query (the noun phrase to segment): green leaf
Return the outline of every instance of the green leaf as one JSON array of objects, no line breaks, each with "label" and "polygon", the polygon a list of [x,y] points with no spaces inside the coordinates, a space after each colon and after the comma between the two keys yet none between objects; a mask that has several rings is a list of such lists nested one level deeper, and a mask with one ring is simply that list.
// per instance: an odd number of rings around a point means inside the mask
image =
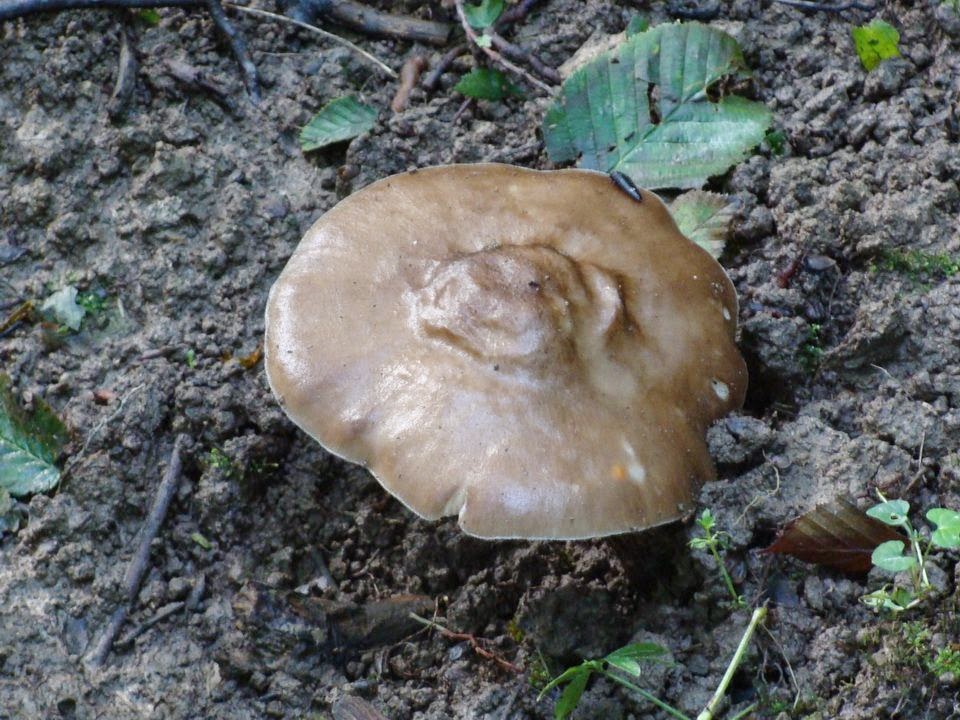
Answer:
[{"label": "green leaf", "polygon": [[771,112],[761,103],[729,95],[713,101],[707,92],[725,78],[741,78],[749,76],[739,46],[731,36],[699,23],[659,25],[635,36],[580,68],[564,82],[559,99],[549,108],[542,126],[547,150],[554,163],[577,161],[581,167],[609,172],[619,169],[641,186],[652,188],[700,188],[709,177],[720,174],[747,156],[748,151],[762,141],[771,121]]},{"label": "green leaf", "polygon": [[699,190],[684,193],[673,200],[669,207],[671,213],[681,233],[705,249],[715,258],[719,258],[723,251],[730,232],[733,216],[733,205],[722,195]]},{"label": "green leaf", "polygon": [[190,536],[193,541],[199,546],[205,550],[209,550],[213,547],[211,542],[204,536],[198,532],[194,532]]},{"label": "green leaf", "polygon": [[936,525],[937,529],[931,534],[931,542],[938,547],[945,548],[960,548],[960,512],[944,508],[931,508],[926,514],[927,519]]},{"label": "green leaf", "polygon": [[468,97],[493,101],[500,101],[508,95],[522,96],[522,92],[500,71],[487,68],[476,68],[462,78],[453,89]]},{"label": "green leaf", "polygon": [[554,713],[555,720],[564,720],[569,717],[578,703],[585,689],[590,676],[590,671],[585,671],[577,674],[573,677],[562,693],[560,698],[555,706]]},{"label": "green leaf", "polygon": [[540,700],[549,691],[561,684],[569,682],[579,674],[586,674],[588,677],[592,670],[591,663],[594,661],[589,661],[579,665],[569,668],[545,685],[540,692],[537,699]]},{"label": "green leaf", "polygon": [[894,572],[899,572],[907,570],[915,566],[918,561],[912,556],[904,555],[905,543],[901,541],[887,541],[876,547],[872,554],[871,559],[874,565],[882,569]]},{"label": "green leaf", "polygon": [[41,311],[56,322],[74,331],[78,331],[86,311],[82,306],[77,303],[78,290],[72,286],[67,286],[55,292],[46,299],[41,307]]},{"label": "green leaf", "polygon": [[374,126],[378,115],[376,108],[362,104],[351,95],[333,100],[323,107],[302,129],[300,135],[301,148],[305,153],[335,143],[349,140],[371,130]]},{"label": "green leaf", "polygon": [[470,26],[476,29],[483,29],[492,26],[501,14],[504,8],[504,4],[503,0],[482,0],[479,5],[466,4],[463,8],[465,17]]},{"label": "green leaf", "polygon": [[887,524],[893,526],[905,526],[909,524],[908,518],[909,508],[909,503],[903,500],[892,500],[883,502],[876,505],[867,510],[866,514]]},{"label": "green leaf", "polygon": [[851,33],[857,53],[865,69],[870,71],[877,67],[883,60],[900,56],[898,45],[900,37],[898,31],[888,23],[880,19],[876,19],[867,25],[852,28]]},{"label": "green leaf", "polygon": [[610,665],[631,675],[637,677],[642,673],[641,662],[655,662],[662,661],[663,656],[667,654],[667,650],[663,647],[654,643],[635,643],[623,647],[611,653],[604,658]]},{"label": "green leaf", "polygon": [[0,486],[15,497],[44,492],[56,486],[60,478],[60,472],[55,463],[68,439],[66,428],[45,402],[38,399],[34,400],[34,409],[29,413],[18,405],[10,390],[10,379],[0,374]]}]

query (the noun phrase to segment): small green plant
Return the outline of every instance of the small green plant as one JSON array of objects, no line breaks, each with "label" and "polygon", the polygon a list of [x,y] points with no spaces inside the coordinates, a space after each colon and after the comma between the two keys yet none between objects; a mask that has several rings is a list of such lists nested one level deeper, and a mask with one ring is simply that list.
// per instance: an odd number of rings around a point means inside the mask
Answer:
[{"label": "small green plant", "polygon": [[[621,648],[600,659],[588,660],[563,672],[548,683],[538,696],[538,700],[554,688],[565,685],[554,710],[554,720],[564,720],[570,716],[577,705],[592,675],[596,674],[631,690],[650,702],[676,720],[692,720],[686,715],[628,679],[641,677],[643,663],[665,662],[666,649],[654,643],[635,643]],[[697,716],[696,720],[712,720],[740,663],[756,627],[766,617],[766,607],[761,607],[754,610],[752,617],[719,685],[704,710]],[[729,719],[736,720],[746,717],[756,709],[756,705],[752,704]]]},{"label": "small green plant", "polygon": [[898,45],[900,37],[899,32],[887,22],[879,19],[875,19],[866,25],[854,27],[851,32],[857,53],[863,66],[868,72],[873,70],[884,60],[900,56]]},{"label": "small green plant", "polygon": [[801,363],[808,372],[813,372],[818,368],[824,353],[821,334],[822,326],[816,323],[811,323],[808,327],[805,341],[801,347],[800,352],[800,359]]},{"label": "small green plant", "polygon": [[209,452],[207,462],[210,467],[218,469],[228,478],[237,478],[242,474],[240,469],[235,461],[231,458],[222,450],[214,446]]},{"label": "small green plant", "polygon": [[716,524],[712,511],[708,508],[703,510],[701,514],[697,519],[697,524],[703,532],[703,536],[695,537],[689,541],[689,548],[699,550],[708,550],[712,555],[735,606],[743,608],[746,604],[744,597],[737,592],[732,579],[720,555],[720,551],[726,548],[729,542],[729,533],[715,530]]},{"label": "small green plant", "polygon": [[192,348],[188,348],[184,354],[184,360],[187,366],[191,369],[195,369],[197,365],[196,351]]},{"label": "small green plant", "polygon": [[960,258],[956,258],[946,253],[931,253],[919,250],[884,250],[870,267],[873,272],[879,271],[894,272],[905,274],[916,282],[935,277],[950,277],[960,272]]},{"label": "small green plant", "polygon": [[916,607],[931,588],[926,569],[927,556],[932,549],[960,549],[960,513],[946,508],[933,508],[927,511],[926,517],[936,528],[927,541],[908,519],[910,504],[903,500],[888,500],[878,493],[882,502],[869,509],[868,515],[888,525],[902,529],[906,534],[906,541],[892,540],[879,544],[873,552],[871,559],[874,566],[895,573],[910,572],[910,586],[895,585],[891,588],[885,586],[862,597],[861,601],[873,608],[897,613]]}]

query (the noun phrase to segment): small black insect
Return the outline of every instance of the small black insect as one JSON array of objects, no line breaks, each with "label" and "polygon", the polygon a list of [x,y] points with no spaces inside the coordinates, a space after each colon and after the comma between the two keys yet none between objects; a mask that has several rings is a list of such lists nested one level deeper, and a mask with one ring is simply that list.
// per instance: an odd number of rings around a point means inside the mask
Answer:
[{"label": "small black insect", "polygon": [[642,202],[642,194],[635,184],[627,175],[620,171],[611,171],[610,176],[615,185],[632,199],[638,202]]}]

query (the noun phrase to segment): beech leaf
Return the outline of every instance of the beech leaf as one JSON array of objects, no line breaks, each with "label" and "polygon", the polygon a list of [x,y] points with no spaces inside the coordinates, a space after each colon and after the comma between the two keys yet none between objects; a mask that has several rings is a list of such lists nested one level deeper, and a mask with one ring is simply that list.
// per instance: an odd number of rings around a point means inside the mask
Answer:
[{"label": "beech leaf", "polygon": [[806,562],[834,568],[848,573],[867,573],[873,565],[872,553],[882,543],[903,540],[903,536],[884,523],[868,516],[847,499],[840,498],[818,506],[789,523],[774,542],[765,551],[771,553],[787,554]]}]

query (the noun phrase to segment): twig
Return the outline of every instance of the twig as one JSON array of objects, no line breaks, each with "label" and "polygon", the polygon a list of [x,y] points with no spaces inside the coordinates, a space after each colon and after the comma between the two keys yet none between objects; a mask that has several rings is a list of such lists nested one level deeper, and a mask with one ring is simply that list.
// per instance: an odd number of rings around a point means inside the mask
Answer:
[{"label": "twig", "polygon": [[150,547],[162,524],[178,484],[181,468],[181,448],[186,437],[181,434],[176,437],[167,468],[158,486],[155,497],[142,529],[139,545],[128,566],[123,581],[123,604],[113,613],[101,638],[88,656],[87,663],[96,669],[103,665],[136,597],[149,562]]},{"label": "twig", "polygon": [[468,21],[465,14],[462,0],[454,0],[457,13],[465,34],[470,42],[477,47],[492,60],[514,73],[551,96],[554,94],[554,89],[515,64],[490,47],[483,47],[479,41],[476,33]]},{"label": "twig", "polygon": [[257,71],[255,66],[249,56],[244,38],[230,23],[225,14],[219,0],[204,0],[207,9],[217,29],[226,40],[235,58],[240,66],[244,79],[244,83],[251,101],[255,105],[259,104],[261,96]]},{"label": "twig", "polygon": [[487,649],[483,645],[484,640],[468,633],[462,633],[453,631],[432,620],[427,619],[411,612],[408,617],[430,628],[437,630],[440,634],[449,639],[459,641],[467,641],[475,653],[498,664],[502,667],[518,674],[522,672],[519,667],[493,652]]},{"label": "twig", "polygon": [[118,63],[117,75],[113,91],[106,107],[108,115],[112,120],[118,120],[125,114],[135,89],[138,64],[133,47],[133,39],[128,18],[124,15],[121,19],[121,45]]},{"label": "twig", "polygon": [[531,52],[510,42],[494,31],[488,33],[491,39],[492,44],[508,58],[518,62],[526,62],[542,77],[551,83],[558,84],[562,82],[562,78],[557,70],[544,64]]},{"label": "twig", "polygon": [[419,56],[413,56],[406,61],[403,65],[400,72],[400,83],[395,95],[391,103],[391,108],[394,113],[400,113],[405,109],[409,100],[410,93],[416,84],[422,72],[428,68],[429,64],[425,57]]},{"label": "twig", "polygon": [[520,0],[522,1],[505,9],[496,22],[494,27],[499,29],[524,19],[540,0]]},{"label": "twig", "polygon": [[444,23],[400,15],[395,15],[381,12],[367,5],[349,0],[299,0],[296,10],[306,20],[312,20],[318,16],[324,16],[338,23],[363,33],[397,38],[415,42],[423,42],[436,45],[445,45],[451,32],[451,26]]},{"label": "twig", "polygon": [[464,43],[459,43],[445,53],[431,71],[424,77],[422,85],[426,90],[430,91],[434,90],[440,78],[449,68],[455,60],[468,51],[468,45]]},{"label": "twig", "polygon": [[186,601],[176,601],[166,605],[158,610],[154,616],[142,623],[137,627],[115,643],[115,645],[122,648],[130,645],[139,637],[152,627],[158,624],[167,618],[183,610],[186,606]]},{"label": "twig", "polygon": [[310,24],[299,20],[267,11],[226,2],[225,6],[236,11],[258,16],[269,18],[276,21],[294,25],[305,29],[346,47],[359,54],[377,66],[391,78],[398,78],[397,73],[382,61],[348,40]]},{"label": "twig", "polygon": [[876,11],[876,4],[854,1],[831,4],[827,3],[814,2],[807,0],[775,0],[775,2],[792,7],[814,11],[833,12],[842,12],[847,10]]}]

